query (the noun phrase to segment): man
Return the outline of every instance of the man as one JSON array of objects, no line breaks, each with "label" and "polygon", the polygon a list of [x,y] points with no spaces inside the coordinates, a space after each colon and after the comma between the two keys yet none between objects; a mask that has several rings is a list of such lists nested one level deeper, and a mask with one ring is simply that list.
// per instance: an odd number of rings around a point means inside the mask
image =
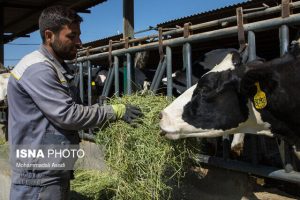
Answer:
[{"label": "man", "polygon": [[77,130],[89,128],[102,124],[108,120],[122,119],[129,123],[141,115],[140,109],[134,106],[124,105],[123,104],[102,106],[97,105],[85,106],[78,104],[78,98],[69,83],[72,77],[67,66],[63,61],[74,59],[78,49],[81,45],[80,34],[80,24],[83,19],[72,10],[61,6],[55,6],[44,9],[39,19],[39,28],[43,43],[40,49],[25,56],[16,66],[11,73],[12,75],[9,80],[8,87],[9,122],[8,126],[12,165],[12,181],[10,199],[15,200],[39,199],[43,200],[48,199],[59,200],[68,198],[70,180],[71,176],[70,170],[55,170],[47,169],[39,170],[33,167],[29,168],[15,167],[22,165],[17,165],[13,161],[22,156],[32,164],[40,164],[38,157],[44,157],[39,154],[30,157],[28,154],[18,154],[21,152],[20,148],[39,150],[41,148],[57,145],[63,147],[68,147],[72,145],[78,145],[79,139]]}]

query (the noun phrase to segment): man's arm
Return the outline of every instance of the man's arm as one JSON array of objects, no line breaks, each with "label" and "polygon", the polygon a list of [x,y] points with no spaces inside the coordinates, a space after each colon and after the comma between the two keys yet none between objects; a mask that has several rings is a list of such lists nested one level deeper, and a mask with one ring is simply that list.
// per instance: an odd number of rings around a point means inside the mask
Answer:
[{"label": "man's arm", "polygon": [[64,129],[71,130],[75,130],[88,128],[96,126],[103,123],[108,119],[115,120],[116,117],[112,108],[112,106],[100,106],[97,104],[90,106],[85,106],[75,103],[71,97],[68,92],[68,88],[61,83],[55,71],[48,65],[44,63],[39,63],[30,67],[25,71],[23,75],[19,81],[19,83],[23,88],[31,97],[36,104],[39,109],[43,112],[47,119],[53,123],[54,125]]}]

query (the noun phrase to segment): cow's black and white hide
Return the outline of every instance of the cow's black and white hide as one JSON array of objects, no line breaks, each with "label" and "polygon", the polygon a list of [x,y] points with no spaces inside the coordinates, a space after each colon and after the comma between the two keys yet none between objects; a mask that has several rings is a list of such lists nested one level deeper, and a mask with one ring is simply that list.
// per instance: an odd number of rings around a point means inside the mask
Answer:
[{"label": "cow's black and white hide", "polygon": [[247,97],[239,92],[239,86],[243,73],[245,70],[245,66],[241,64],[241,59],[238,51],[233,51],[228,53],[222,62],[214,67],[208,72],[202,76],[198,83],[189,89],[166,108],[162,112],[162,117],[160,122],[160,126],[166,137],[170,139],[176,139],[188,137],[200,137],[204,138],[221,136],[226,134],[245,133],[261,134],[271,136],[270,128],[270,124],[261,120],[261,115],[252,105],[251,101],[248,100]]},{"label": "cow's black and white hide", "polygon": [[[232,48],[228,48],[226,49],[217,49],[206,53],[193,63],[192,69],[193,73],[192,79],[192,83],[195,84],[198,82],[199,78],[212,69],[217,65],[221,63],[228,54],[232,52],[237,52],[237,50]],[[186,89],[186,74],[185,70],[181,70],[183,71],[178,71],[173,74],[173,88],[175,88],[178,94],[179,94],[183,93]],[[244,133],[240,133],[234,135],[231,145],[232,152],[235,154],[239,155],[241,152],[243,148],[243,143]],[[167,81],[166,77],[164,81],[166,85]],[[245,62],[246,58],[243,58],[244,63]]]},{"label": "cow's black and white hide", "polygon": [[[232,48],[227,48],[225,49],[218,49],[210,51],[202,55],[202,56],[192,63],[192,75],[191,79],[192,85],[196,84],[201,76],[210,70],[215,66],[221,62],[229,52],[234,51],[236,50]],[[178,96],[186,91],[187,87],[186,69],[182,69],[184,70],[178,70],[172,74],[173,84],[172,86],[174,90],[174,96]],[[166,77],[162,79],[163,84],[167,86],[167,77]]]},{"label": "cow's black and white hide", "polygon": [[1,73],[0,76],[0,106],[7,106],[5,105],[6,103],[7,91],[7,87],[9,76],[10,78],[10,73],[6,73],[8,72],[4,73]]},{"label": "cow's black and white hide", "polygon": [[[243,65],[239,62],[239,55],[235,52],[228,54],[222,62],[207,73],[200,79],[198,83],[177,99],[162,112],[162,118],[160,124],[161,128],[169,139],[177,139],[187,137],[212,137],[241,132],[248,133],[272,135],[271,132],[282,138],[292,144],[298,144],[299,140],[298,133],[300,125],[296,124],[300,114],[300,97],[296,95],[300,88],[299,65],[299,61],[296,53],[292,51],[281,58],[275,59],[271,61],[263,63],[259,62],[253,62],[247,66]],[[266,107],[260,110],[253,107],[253,96],[256,92],[256,88],[253,83],[258,81],[262,89],[266,94],[268,103]]]},{"label": "cow's black and white hide", "polygon": [[[261,114],[263,120],[272,123],[272,132],[277,133],[291,144],[295,144],[294,148],[299,147],[300,143],[300,97],[298,94],[300,90],[300,52],[298,43],[294,43],[290,51],[280,58],[275,59],[268,62],[252,62],[247,66],[247,70],[241,82],[241,91],[247,95],[252,101],[256,91],[255,83],[259,83],[262,90],[265,92],[267,101],[267,106],[259,111]],[[297,149],[298,153],[300,150]],[[299,154],[296,155],[300,157]]]},{"label": "cow's black and white hide", "polygon": [[[10,73],[8,73],[8,70],[3,70],[5,71],[0,72],[0,106],[1,110],[0,111],[4,113],[1,114],[7,113],[7,88],[8,82],[10,75]],[[6,141],[8,140],[7,123],[7,118],[6,119],[2,118],[1,121],[4,125],[2,128],[3,133],[5,133],[5,137]],[[4,116],[6,115],[2,115],[2,117],[6,117]],[[7,117],[7,114],[6,116]]]}]

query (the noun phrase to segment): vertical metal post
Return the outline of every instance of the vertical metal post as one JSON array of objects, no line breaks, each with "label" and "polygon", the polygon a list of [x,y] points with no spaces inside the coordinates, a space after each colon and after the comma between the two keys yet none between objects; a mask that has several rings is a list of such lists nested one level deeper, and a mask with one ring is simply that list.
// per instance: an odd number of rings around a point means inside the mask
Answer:
[{"label": "vertical metal post", "polygon": [[112,84],[115,72],[114,66],[113,68],[110,68],[111,73],[109,73],[109,77],[108,75],[106,82],[107,80],[107,86],[105,92],[104,90],[104,95],[106,98],[109,94],[109,92],[111,89]]},{"label": "vertical metal post", "polygon": [[[87,61],[88,69],[88,105],[91,106],[92,104],[92,86],[91,88],[92,84],[92,68],[91,61],[89,60]],[[92,129],[87,130],[89,131],[89,134],[92,134]]]},{"label": "vertical metal post", "polygon": [[[286,172],[289,172],[293,170],[293,168],[291,162],[291,157],[290,153],[289,146],[285,141],[281,141],[279,145],[279,150],[284,167]],[[282,25],[279,29],[280,48],[280,56],[282,56],[288,51],[289,41],[289,29],[287,25]]]},{"label": "vertical metal post", "polygon": [[128,53],[126,54],[127,60],[127,95],[131,95],[132,91],[132,71],[131,67],[132,69],[132,64],[131,57],[130,53]]},{"label": "vertical metal post", "polygon": [[0,65],[3,64],[4,66],[4,10],[2,5],[0,5]]},{"label": "vertical metal post", "polygon": [[228,159],[229,157],[229,152],[230,146],[229,135],[227,134],[222,136],[223,152],[223,157],[224,159]]},{"label": "vertical metal post", "polygon": [[166,52],[167,66],[167,95],[168,97],[172,97],[173,96],[172,92],[173,86],[172,88],[173,83],[172,74],[172,51],[171,47],[167,46],[166,48]]},{"label": "vertical metal post", "polygon": [[[83,77],[84,77],[83,72],[83,62],[80,62],[79,67],[79,86],[80,98],[82,102],[83,105],[84,103],[84,84],[83,86],[84,82]],[[84,138],[84,132],[85,131],[81,130],[79,132],[81,138]]]},{"label": "vertical metal post", "polygon": [[167,65],[167,60],[165,56],[161,61],[161,65],[160,66],[157,70],[157,73],[154,74],[157,75],[156,80],[153,85],[153,89],[152,89],[154,93],[156,93],[158,89],[160,84]]},{"label": "vertical metal post", "polygon": [[108,93],[106,92],[108,89],[109,81],[108,81],[111,76],[112,70],[114,70],[110,67],[107,74],[107,78],[106,78],[102,92],[102,96],[106,96],[107,95],[104,95]]},{"label": "vertical metal post", "polygon": [[289,29],[287,25],[282,25],[279,30],[280,47],[280,56],[284,55],[288,50],[289,42]]},{"label": "vertical metal post", "polygon": [[[280,48],[280,56],[284,55],[288,50],[289,40],[289,29],[287,25],[283,25],[279,28],[279,32]],[[281,0],[281,17],[284,18],[288,18],[290,15],[290,0]]]},{"label": "vertical metal post", "polygon": [[[248,45],[249,49],[248,56],[248,61],[252,61],[256,59],[256,46],[255,33],[253,31],[249,31],[248,34]],[[251,141],[251,160],[253,164],[257,164],[258,163],[257,152],[257,136],[255,135],[250,135]]]},{"label": "vertical metal post", "polygon": [[256,59],[256,46],[255,33],[253,31],[249,31],[248,34],[248,44],[249,50],[248,61],[252,61]]},{"label": "vertical metal post", "polygon": [[[286,172],[289,172],[293,170],[293,168],[291,162],[291,157],[290,153],[289,146],[286,142],[282,140],[279,144],[279,150],[282,161],[284,167]],[[289,39],[289,29],[287,25],[282,25],[279,29],[280,50],[280,56],[282,56],[288,51]],[[281,14],[282,18],[286,18],[290,16],[290,4],[289,6],[290,0],[282,0],[281,3]]]},{"label": "vertical metal post", "polygon": [[191,52],[191,47],[190,43],[185,43],[183,46],[183,61],[184,69],[186,69],[187,86],[187,89],[191,87],[192,85],[192,69]]},{"label": "vertical metal post", "polygon": [[119,60],[117,56],[114,56],[114,67],[115,75],[114,73],[115,77],[114,75],[115,90],[115,96],[118,97],[119,97],[120,93],[119,82]]},{"label": "vertical metal post", "polygon": [[84,85],[83,74],[83,62],[80,62],[79,67],[79,86],[80,98],[82,102],[83,104],[84,102],[84,90],[83,83]]},{"label": "vertical metal post", "polygon": [[89,106],[92,105],[92,89],[91,85],[92,81],[92,70],[91,61],[89,60],[87,61],[88,67],[88,104]]},{"label": "vertical metal post", "polygon": [[125,39],[127,37],[133,38],[134,34],[134,0],[123,0],[123,38]]},{"label": "vertical metal post", "polygon": [[246,46],[245,40],[244,27],[243,13],[243,9],[242,7],[238,7],[236,10],[237,21],[238,33],[238,38],[240,49],[241,50],[243,50]]},{"label": "vertical metal post", "polygon": [[153,91],[154,91],[154,86],[155,86],[157,81],[160,82],[160,80],[158,80],[158,77],[161,70],[164,59],[161,59],[159,62],[158,66],[155,72],[155,74],[153,78],[152,82],[150,86],[150,90]]}]

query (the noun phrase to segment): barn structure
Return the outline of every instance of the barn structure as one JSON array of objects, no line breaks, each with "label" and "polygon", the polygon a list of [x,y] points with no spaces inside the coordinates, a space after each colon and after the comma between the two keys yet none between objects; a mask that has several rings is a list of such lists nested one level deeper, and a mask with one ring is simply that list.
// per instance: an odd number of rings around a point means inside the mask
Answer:
[{"label": "barn structure", "polygon": [[[84,48],[79,53],[78,58],[74,61],[79,68],[80,79],[81,97],[87,96],[87,104],[93,104],[92,84],[93,80],[92,73],[93,69],[106,66],[108,70],[108,76],[102,92],[103,97],[109,95],[109,91],[113,90],[115,96],[132,93],[134,78],[134,57],[137,52],[149,52],[149,58],[145,67],[155,72],[149,88],[155,92],[161,87],[161,79],[164,75],[168,77],[168,82],[165,91],[165,95],[172,96],[172,72],[179,69],[186,69],[186,88],[191,87],[192,62],[204,53],[214,49],[223,48],[230,48],[243,49],[247,43],[249,50],[249,57],[251,61],[258,56],[268,60],[283,55],[288,49],[290,42],[298,37],[298,33],[300,22],[300,1],[278,0],[254,0],[238,4],[161,23],[149,28],[149,30],[156,30],[158,33],[138,38],[117,35],[84,44]],[[248,163],[230,160],[228,146],[229,138],[223,138],[223,151],[221,157],[217,157],[206,155],[200,155],[199,162],[257,175],[298,183],[300,182],[300,175],[295,166],[288,147],[284,142],[279,142],[279,151],[275,143],[271,144],[277,148],[276,152],[281,158],[283,169],[277,167],[260,165],[259,160],[267,156],[257,152],[257,148],[264,153],[268,153],[268,149],[261,149],[262,146],[266,147],[267,143],[265,138],[249,137],[251,155],[247,162]],[[120,88],[119,73],[121,68],[127,72],[122,74],[125,81],[123,82],[126,87]],[[84,94],[84,76],[86,76],[88,94]]]},{"label": "barn structure", "polygon": [[[71,62],[78,70],[80,93],[82,100],[87,99],[86,103],[90,105],[99,98],[93,98],[92,88],[93,78],[93,70],[100,67],[106,67],[108,72],[101,96],[109,96],[109,91],[113,90],[115,95],[132,94],[132,85],[133,57],[138,52],[149,52],[149,58],[145,67],[153,72],[150,89],[157,91],[161,86],[161,79],[165,74],[169,80],[165,89],[165,94],[172,97],[172,72],[182,68],[186,69],[186,87],[191,87],[192,62],[204,53],[217,48],[230,48],[243,49],[247,43],[249,47],[249,57],[253,59],[258,56],[268,59],[278,57],[288,50],[289,42],[296,38],[300,22],[300,1],[278,0],[254,0],[238,4],[161,23],[148,29],[157,30],[157,33],[139,38],[134,38],[133,0],[125,0],[124,9],[124,34],[113,36],[84,44],[84,48],[79,53],[77,59]],[[42,8],[52,5],[61,4],[68,6],[80,12],[88,12],[87,9],[107,0],[54,1],[16,0],[18,1],[0,0],[0,11],[1,16],[0,25],[0,62],[3,62],[3,44],[9,42],[18,37],[22,37],[37,29],[37,20]],[[300,174],[294,166],[287,145],[282,141],[278,152],[282,159],[283,167],[266,166],[259,163],[259,158],[265,155],[259,155],[256,147],[258,143],[267,144],[255,137],[249,139],[252,147],[251,151],[250,162],[244,162],[229,160],[228,138],[223,138],[223,151],[221,156],[202,155],[198,158],[200,162],[243,172],[282,180],[296,183],[300,183]],[[125,88],[119,88],[119,68],[123,70]],[[84,137],[89,137],[90,133],[86,133]]]},{"label": "barn structure", "polygon": [[[12,41],[17,38],[22,37],[29,37],[28,34],[37,30],[38,30],[38,19],[41,12],[44,8],[55,5],[61,5],[69,7],[75,10],[80,13],[90,13],[89,7],[90,8],[97,5],[107,1],[108,0],[68,0],[60,1],[56,0],[52,1],[28,0],[16,0],[12,1],[8,0],[1,0],[0,3],[0,63],[5,63],[3,62],[4,56],[4,45]],[[133,31],[133,0],[124,0],[124,34],[131,35]]]}]

